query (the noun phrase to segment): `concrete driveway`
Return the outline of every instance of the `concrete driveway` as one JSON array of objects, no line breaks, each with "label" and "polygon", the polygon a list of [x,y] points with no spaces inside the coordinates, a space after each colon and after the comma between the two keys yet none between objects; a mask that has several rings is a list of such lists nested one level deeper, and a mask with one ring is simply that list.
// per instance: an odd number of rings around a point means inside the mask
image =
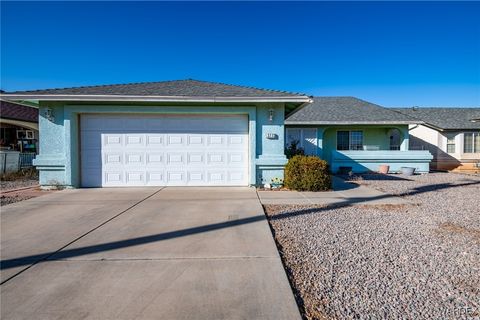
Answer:
[{"label": "concrete driveway", "polygon": [[1,214],[1,256],[2,260],[1,319],[294,319],[301,318],[261,206],[253,188],[151,188],[111,189],[66,190],[4,207]]}]

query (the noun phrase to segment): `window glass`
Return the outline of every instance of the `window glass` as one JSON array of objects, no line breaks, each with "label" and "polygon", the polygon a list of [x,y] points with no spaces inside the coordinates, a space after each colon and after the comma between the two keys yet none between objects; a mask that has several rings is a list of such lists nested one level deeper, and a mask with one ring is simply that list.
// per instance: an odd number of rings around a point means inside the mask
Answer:
[{"label": "window glass", "polygon": [[448,134],[447,137],[447,153],[455,153],[455,134]]},{"label": "window glass", "polygon": [[476,153],[480,153],[480,132],[479,132],[474,135],[474,152]]},{"label": "window glass", "polygon": [[464,133],[464,153],[473,153],[473,133]]},{"label": "window glass", "polygon": [[337,131],[337,150],[349,150],[349,131]]},{"label": "window glass", "polygon": [[363,150],[363,132],[361,131],[351,131],[350,138],[350,150]]}]

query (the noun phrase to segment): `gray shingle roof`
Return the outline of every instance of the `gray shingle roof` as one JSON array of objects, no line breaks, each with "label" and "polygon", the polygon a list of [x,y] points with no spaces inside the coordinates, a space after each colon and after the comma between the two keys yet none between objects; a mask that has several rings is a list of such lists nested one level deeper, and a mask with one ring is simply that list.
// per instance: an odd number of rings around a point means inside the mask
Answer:
[{"label": "gray shingle roof", "polygon": [[257,97],[261,98],[276,97],[303,97],[306,95],[276,90],[261,89],[252,87],[225,84],[221,83],[203,81],[188,79],[186,80],[181,80],[154,82],[133,83],[127,84],[105,85],[77,87],[39,90],[8,92],[7,94],[24,95],[102,95],[139,96],[192,97]]},{"label": "gray shingle roof", "polygon": [[30,122],[38,122],[38,116],[39,112],[37,108],[30,107],[25,105],[2,100],[0,100],[0,118],[18,120]]},{"label": "gray shingle roof", "polygon": [[476,129],[480,129],[480,122],[472,122],[473,119],[480,119],[480,108],[430,108],[416,107],[414,108],[394,108],[394,110],[423,121],[428,125],[444,130],[453,130],[458,129],[463,130]]},{"label": "gray shingle roof", "polygon": [[314,102],[291,114],[285,121],[286,124],[397,124],[418,123],[422,122],[416,119],[384,107],[353,97],[314,97]]}]

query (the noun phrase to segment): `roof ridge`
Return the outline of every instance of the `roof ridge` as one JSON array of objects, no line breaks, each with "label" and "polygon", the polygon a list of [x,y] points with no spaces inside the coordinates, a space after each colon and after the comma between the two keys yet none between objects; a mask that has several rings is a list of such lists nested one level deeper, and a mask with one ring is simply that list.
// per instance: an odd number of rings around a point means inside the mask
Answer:
[{"label": "roof ridge", "polygon": [[263,91],[292,94],[297,95],[303,95],[311,97],[311,95],[308,95],[304,93],[296,92],[289,91],[285,90],[270,89],[257,87],[244,85],[230,84],[222,82],[213,81],[209,81],[193,79],[185,79],[188,80],[197,81],[199,82],[215,84],[228,86],[233,87],[241,88],[245,88]]}]

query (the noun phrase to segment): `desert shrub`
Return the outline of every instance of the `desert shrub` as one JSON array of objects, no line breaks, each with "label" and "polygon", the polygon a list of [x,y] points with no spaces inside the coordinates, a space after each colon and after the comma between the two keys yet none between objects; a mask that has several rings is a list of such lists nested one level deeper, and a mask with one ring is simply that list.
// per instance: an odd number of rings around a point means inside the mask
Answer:
[{"label": "desert shrub", "polygon": [[327,162],[315,156],[309,156],[297,155],[290,158],[285,168],[285,177],[284,181],[287,188],[300,191],[325,191],[331,189],[331,178]]},{"label": "desert shrub", "polygon": [[289,159],[296,155],[304,155],[304,149],[298,146],[299,145],[299,141],[298,140],[294,140],[288,145],[285,151],[286,157]]}]

